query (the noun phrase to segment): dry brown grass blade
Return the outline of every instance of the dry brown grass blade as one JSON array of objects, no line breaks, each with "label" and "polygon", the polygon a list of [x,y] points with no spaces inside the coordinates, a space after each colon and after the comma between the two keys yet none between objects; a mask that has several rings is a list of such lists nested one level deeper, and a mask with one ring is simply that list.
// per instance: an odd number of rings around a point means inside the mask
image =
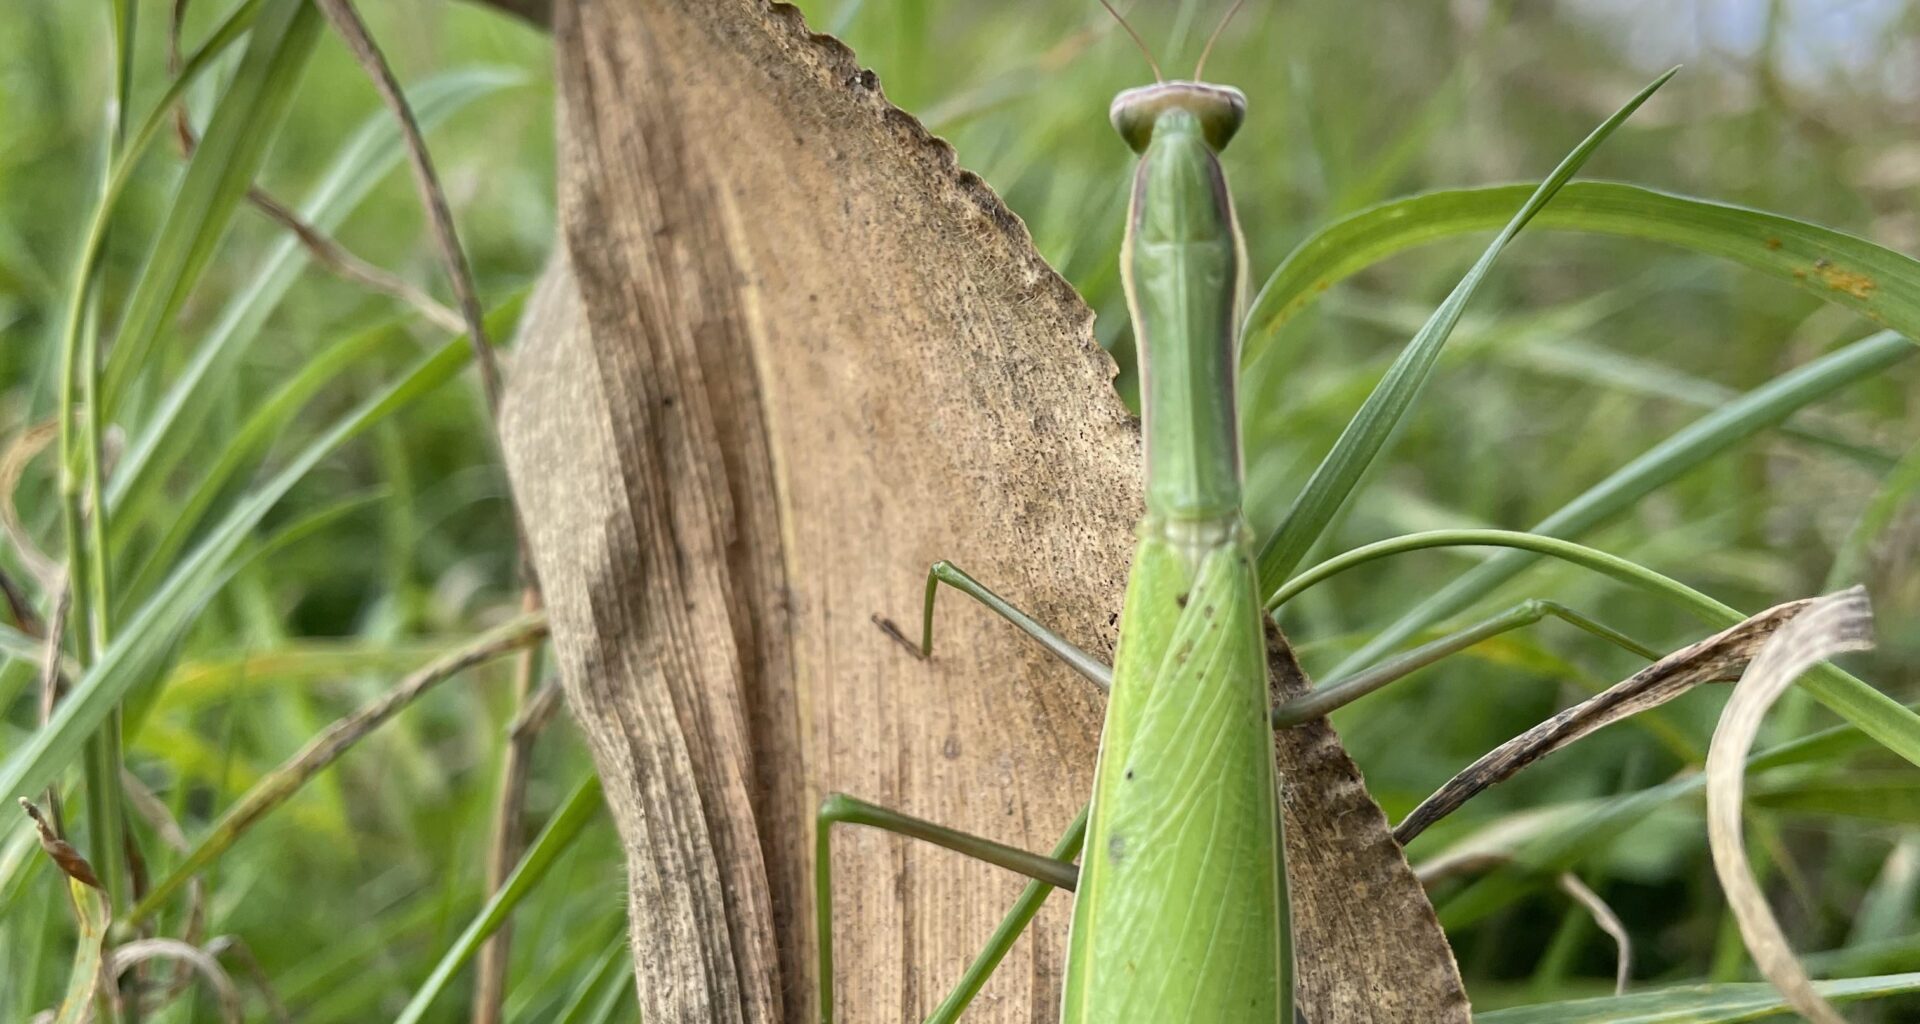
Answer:
[{"label": "dry brown grass blade", "polygon": [[1623,922],[1605,901],[1572,872],[1564,872],[1557,876],[1557,882],[1562,891],[1588,911],[1598,927],[1615,942],[1617,952],[1615,994],[1620,995],[1627,991],[1631,978],[1633,952],[1631,938]]},{"label": "dry brown grass blade", "polygon": [[103,886],[86,858],[73,846],[57,834],[50,823],[32,801],[22,796],[18,802],[33,824],[42,849],[67,876],[95,889],[104,890]]},{"label": "dry brown grass blade", "polygon": [[1793,952],[1747,860],[1741,817],[1746,761],[1766,711],[1802,673],[1837,654],[1872,648],[1872,613],[1864,588],[1859,586],[1812,601],[1801,615],[1774,634],[1754,658],[1723,710],[1708,751],[1706,788],[1708,835],[1715,868],[1744,941],[1759,971],[1800,1015],[1819,1024],[1845,1024],[1844,1018],[1815,992],[1806,971]]},{"label": "dry brown grass blade", "polygon": [[206,945],[207,951],[217,957],[232,957],[239,961],[249,980],[259,994],[275,1024],[293,1024],[294,1018],[275,990],[269,977],[247,945],[237,937],[229,935],[217,937]]},{"label": "dry brown grass blade", "polygon": [[[238,987],[212,954],[190,943],[175,939],[154,937],[134,940],[113,948],[108,970],[116,977],[124,974],[138,965],[158,960],[177,963],[203,979],[214,993],[221,1019],[231,1024],[240,1024],[244,1019],[244,1007]],[[176,994],[171,988],[150,1005],[143,1000],[143,1012],[154,1012],[164,1007]]]},{"label": "dry brown grass blade", "polygon": [[350,0],[316,0],[317,5],[368,76],[400,126],[413,177],[460,311],[460,317],[472,343],[490,415],[497,424],[500,390],[500,375],[495,355],[485,330],[483,312],[464,250],[460,244],[450,209],[422,133],[398,81]]},{"label": "dry brown grass blade", "polygon": [[270,772],[244,794],[214,824],[200,842],[170,874],[141,899],[126,918],[131,926],[147,918],[266,814],[271,812],[361,739],[438,684],[471,667],[538,642],[546,636],[545,616],[531,613],[504,624],[467,645],[443,655],[408,676],[387,693],[328,725],[287,761]]},{"label": "dry brown grass blade", "polygon": [[63,567],[39,549],[19,516],[14,497],[26,469],[34,457],[59,435],[59,422],[50,419],[28,427],[13,438],[0,455],[0,524],[20,561],[46,591],[54,590],[63,576]]},{"label": "dry brown grass blade", "polygon": [[[572,712],[588,738],[626,847],[641,1011],[648,1021],[798,1022],[812,1018],[811,813],[821,793],[837,788],[953,826],[1047,849],[1089,791],[1101,701],[985,613],[958,603],[941,612],[942,655],[923,663],[907,657],[869,619],[916,612],[926,565],[949,556],[1097,655],[1110,643],[1141,496],[1137,429],[1111,390],[1112,363],[1093,341],[1089,310],[1037,255],[1020,221],[911,117],[888,104],[873,77],[837,41],[810,33],[792,8],[750,0],[665,0],[648,4],[559,4],[555,12],[563,244],[525,315],[502,422],[510,469],[555,625],[554,648]],[[946,993],[1023,885],[1005,872],[875,834],[835,845],[843,1006],[867,1019],[918,1019]],[[1407,994],[1433,978],[1431,1014],[1363,1005],[1344,1018],[1307,1009],[1316,1022],[1465,1021],[1451,956],[1409,874],[1402,891],[1418,913],[1353,913],[1355,890],[1375,877],[1301,859],[1324,872],[1295,888],[1296,913],[1341,939],[1301,944],[1309,969],[1338,980],[1341,943],[1406,951],[1396,966]],[[1053,900],[968,1012],[969,1022],[1043,1020],[1057,1014],[1068,907]],[[1290,779],[1325,771],[1331,791],[1288,808],[1373,807],[1345,755],[1302,768],[1290,742],[1280,753]],[[1347,814],[1378,856],[1351,861],[1390,873],[1397,858],[1382,818]],[[1301,731],[1298,744],[1339,746],[1329,730]]]},{"label": "dry brown grass blade", "polygon": [[258,186],[251,186],[246,193],[249,204],[269,219],[294,234],[317,262],[342,279],[393,298],[415,309],[434,325],[456,336],[467,329],[466,323],[458,313],[436,300],[424,290],[401,277],[360,258],[315,226],[301,218],[291,207]]},{"label": "dry brown grass blade", "polygon": [[[326,233],[299,216],[290,205],[283,202],[256,183],[249,186],[246,195],[249,204],[272,221],[294,234],[318,264],[341,278],[414,307],[431,322],[457,336],[466,326],[457,314],[408,281],[358,257]],[[170,75],[178,75],[181,65],[180,34],[190,0],[174,0],[167,35],[167,68]],[[199,142],[189,120],[185,102],[176,105],[174,113],[175,134],[183,158],[190,158]]]},{"label": "dry brown grass blade", "polygon": [[[1569,871],[1554,876],[1557,887],[1587,912],[1598,927],[1614,941],[1616,948],[1615,995],[1624,994],[1629,987],[1632,971],[1633,949],[1631,937],[1623,922],[1607,903],[1575,874]],[[1448,879],[1510,866],[1515,861],[1509,853],[1481,850],[1437,858],[1421,864],[1416,872],[1422,886],[1430,887]]]},{"label": "dry brown grass blade", "polygon": [[1594,697],[1568,708],[1486,754],[1443,785],[1404,818],[1393,831],[1402,846],[1483,791],[1503,781],[1546,756],[1614,722],[1668,702],[1699,684],[1734,679],[1772,634],[1808,605],[1807,599],[1777,605],[1723,631],[1669,655]]}]

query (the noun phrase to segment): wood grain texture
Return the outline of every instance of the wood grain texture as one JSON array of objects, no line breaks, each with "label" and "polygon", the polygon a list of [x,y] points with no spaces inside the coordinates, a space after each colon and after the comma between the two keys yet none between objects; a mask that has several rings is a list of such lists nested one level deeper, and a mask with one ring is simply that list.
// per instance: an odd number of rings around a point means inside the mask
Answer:
[{"label": "wood grain texture", "polygon": [[[811,812],[834,789],[1032,849],[1049,847],[1088,793],[1102,705],[1095,691],[976,605],[942,602],[937,657],[918,663],[870,623],[873,614],[915,621],[926,565],[948,557],[1096,654],[1108,654],[1140,501],[1138,429],[1111,390],[1112,363],[1093,341],[1090,311],[1035,252],[1023,226],[945,145],[888,103],[840,43],[808,32],[793,9],[756,0],[585,0],[555,5],[562,242],[528,313],[509,377],[503,428],[511,476],[545,593],[570,708],[587,735],[628,854],[635,971],[646,1021],[804,1021],[812,1017]],[[918,1020],[945,992],[1021,888],[1021,880],[954,855],[864,830],[835,835],[841,1019],[856,1024]],[[1316,761],[1341,775],[1334,806],[1306,791],[1289,799],[1289,848],[1318,843],[1315,889],[1296,896],[1302,907],[1353,904],[1352,884],[1319,881],[1351,860],[1368,880],[1358,899],[1394,908],[1411,892],[1423,913],[1374,935],[1350,931],[1394,915],[1305,910],[1304,955],[1338,964],[1369,943],[1401,950],[1410,931],[1442,959],[1457,1002],[1457,978],[1430,910],[1331,730],[1316,735]],[[1067,901],[1056,898],[977,1001],[968,1021],[1045,1022],[1057,1016]],[[1465,1021],[1463,1015],[1387,1011],[1313,1021]],[[1356,829],[1371,836],[1351,858],[1334,853]],[[1331,832],[1319,821],[1336,805],[1346,824]]]}]

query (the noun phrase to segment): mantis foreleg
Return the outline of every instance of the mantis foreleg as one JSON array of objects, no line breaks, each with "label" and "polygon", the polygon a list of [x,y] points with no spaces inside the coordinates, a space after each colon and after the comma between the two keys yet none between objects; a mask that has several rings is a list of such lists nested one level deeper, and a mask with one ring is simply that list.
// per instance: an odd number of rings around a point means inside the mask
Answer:
[{"label": "mantis foreleg", "polygon": [[[1312,692],[1274,706],[1270,717],[1276,729],[1324,716],[1440,660],[1500,634],[1554,617],[1651,661],[1662,655],[1622,633],[1560,603],[1544,599],[1530,599],[1480,622],[1448,634],[1354,674],[1316,687]],[[887,620],[876,616],[876,623],[920,658],[931,657],[933,648],[933,611],[939,584],[945,584],[975,599],[1034,639],[1070,667],[1104,691],[1110,689],[1112,668],[1062,637],[949,562],[942,559],[930,568],[926,584],[921,641],[917,647]]]},{"label": "mantis foreleg", "polygon": [[1034,639],[1064,663],[1105,691],[1110,689],[1112,672],[1110,667],[1041,624],[1025,612],[1002,598],[948,561],[942,560],[931,565],[926,581],[921,640],[917,647],[888,620],[875,615],[875,623],[922,659],[931,657],[933,649],[933,612],[939,585],[943,583],[975,599]]}]

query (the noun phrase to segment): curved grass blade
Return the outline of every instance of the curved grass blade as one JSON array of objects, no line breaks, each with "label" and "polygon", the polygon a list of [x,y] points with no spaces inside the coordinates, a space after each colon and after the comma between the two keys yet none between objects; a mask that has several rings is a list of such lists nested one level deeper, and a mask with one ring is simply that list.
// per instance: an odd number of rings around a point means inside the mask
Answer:
[{"label": "curved grass blade", "polygon": [[232,574],[234,556],[268,512],[312,468],[351,438],[454,376],[472,355],[464,336],[448,342],[400,380],[369,399],[307,447],[266,484],[243,499],[171,573],[59,706],[53,718],[0,765],[0,793],[16,797],[39,790],[72,761],[80,746],[134,686],[159,674],[176,640],[202,606]]},{"label": "curved grass blade", "polygon": [[[1607,234],[1665,243],[1731,260],[1857,311],[1876,323],[1920,338],[1920,261],[1864,239],[1781,215],[1614,182],[1571,182],[1537,219],[1538,228]],[[1383,259],[1421,245],[1499,226],[1526,200],[1530,187],[1523,184],[1427,193],[1378,205],[1327,226],[1295,248],[1263,285],[1248,318],[1242,365],[1259,359],[1282,326],[1332,284]]]},{"label": "curved grass blade", "polygon": [[[1681,429],[1534,525],[1528,533],[1569,538],[1580,536],[1673,480],[1812,403],[1920,352],[1920,346],[1892,331],[1875,334],[1778,377]],[[1336,677],[1377,660],[1422,630],[1471,606],[1531,564],[1535,556],[1522,551],[1508,551],[1495,555],[1434,593],[1375,635],[1330,672]]]},{"label": "curved grass blade", "polygon": [[101,401],[107,414],[116,409],[131,375],[143,365],[159,337],[202,273],[275,137],[318,40],[323,23],[317,10],[305,0],[270,0],[256,19],[243,60],[221,101],[175,195],[171,198],[168,214],[130,297],[113,350],[107,363]]},{"label": "curved grass blade", "polygon": [[545,620],[537,615],[524,615],[482,635],[410,673],[386,693],[322,729],[304,747],[237,799],[163,879],[154,884],[125,918],[128,924],[137,924],[165,905],[169,897],[241,839],[252,826],[279,807],[366,735],[384,724],[430,689],[472,667],[536,641],[545,635]]},{"label": "curved grass blade", "polygon": [[1813,991],[1811,981],[1770,907],[1747,854],[1742,809],[1746,763],[1765,714],[1801,673],[1838,654],[1872,648],[1873,616],[1863,587],[1856,587],[1819,599],[1770,638],[1747,669],[1724,708],[1714,732],[1707,761],[1707,828],[1713,864],[1747,950],[1761,973],[1799,1014],[1819,1024],[1846,1024],[1832,1006]]},{"label": "curved grass blade", "polygon": [[[1781,997],[1770,985],[1750,983],[1681,987],[1602,998],[1543,1004],[1475,1014],[1475,1024],[1732,1024],[1771,1019],[1789,1010]],[[1822,997],[1839,1003],[1920,992],[1920,972],[1872,977],[1816,982],[1813,987]]]},{"label": "curved grass blade", "polygon": [[[1724,628],[1740,622],[1748,616],[1676,580],[1615,555],[1559,538],[1515,531],[1493,530],[1440,530],[1397,537],[1358,548],[1321,563],[1289,581],[1267,604],[1272,610],[1309,587],[1340,572],[1388,555],[1436,547],[1483,546],[1511,547],[1556,558],[1594,570],[1686,605],[1707,621]],[[1851,724],[1913,764],[1920,765],[1920,715],[1857,678],[1825,662],[1806,674],[1803,684],[1808,693]]]},{"label": "curved grass blade", "polygon": [[[1256,562],[1262,589],[1269,589],[1290,574],[1323,532],[1387,442],[1423,386],[1443,346],[1472,295],[1502,250],[1554,197],[1607,137],[1672,76],[1677,68],[1654,80],[1574,148],[1523,204],[1392,365],[1318,467],[1278,527],[1261,549]],[[1242,351],[1243,364],[1255,354]]]},{"label": "curved grass blade", "polygon": [[433,1002],[457,972],[475,954],[486,937],[492,933],[537,884],[602,806],[598,776],[590,775],[577,786],[565,804],[557,811],[503,884],[444,955],[412,999],[396,1019],[395,1024],[419,1024]]},{"label": "curved grass blade", "polygon": [[[1464,928],[1500,910],[1589,856],[1605,849],[1615,839],[1659,809],[1704,791],[1705,773],[1693,772],[1644,790],[1602,800],[1574,819],[1557,818],[1511,852],[1514,860],[1530,869],[1525,872],[1504,871],[1485,875],[1462,892],[1435,906],[1448,929]],[[1856,726],[1846,725],[1781,744],[1752,756],[1747,763],[1748,776],[1763,793],[1772,788],[1772,782],[1759,778],[1760,773],[1796,765],[1837,760],[1866,747],[1867,740]]]}]

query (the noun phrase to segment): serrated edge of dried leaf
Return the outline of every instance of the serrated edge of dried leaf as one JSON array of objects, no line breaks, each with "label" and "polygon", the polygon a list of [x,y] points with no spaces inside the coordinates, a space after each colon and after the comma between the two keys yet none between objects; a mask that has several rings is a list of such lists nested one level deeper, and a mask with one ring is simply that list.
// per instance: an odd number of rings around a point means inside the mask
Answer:
[{"label": "serrated edge of dried leaf", "polygon": [[[1098,344],[1093,331],[1094,312],[1069,282],[1042,257],[1027,226],[980,175],[962,166],[954,146],[930,130],[914,115],[889,102],[876,72],[861,65],[854,50],[835,36],[812,30],[799,7],[781,0],[760,0],[767,21],[785,32],[796,53],[813,58],[825,78],[865,97],[882,122],[904,136],[911,150],[920,153],[943,178],[1004,234],[1021,257],[1022,269],[1035,284],[1053,292],[1066,308],[1077,311],[1082,322],[1076,333],[1082,351],[1104,371],[1104,379],[1111,383],[1120,374],[1117,362]],[[1116,390],[1113,394],[1115,406],[1124,410]]]}]

